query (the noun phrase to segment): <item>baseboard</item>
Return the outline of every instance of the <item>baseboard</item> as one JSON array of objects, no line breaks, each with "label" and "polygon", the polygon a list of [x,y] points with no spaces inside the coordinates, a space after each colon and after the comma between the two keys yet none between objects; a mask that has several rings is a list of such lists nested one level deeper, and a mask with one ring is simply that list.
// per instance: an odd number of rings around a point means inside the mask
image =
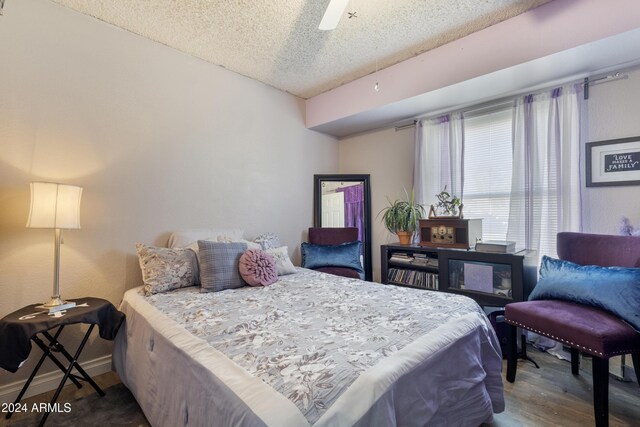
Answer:
[{"label": "baseboard", "polygon": [[620,370],[620,374],[614,373],[609,372],[614,378],[620,381],[626,382],[630,382],[635,381],[637,377],[636,376],[634,367],[624,364],[623,364]]},{"label": "baseboard", "polygon": [[[38,375],[34,379],[31,384],[24,397],[25,398],[43,393],[48,391],[55,390],[58,386],[63,376],[62,371],[56,370],[57,371]],[[92,360],[83,362],[81,366],[87,373],[91,377],[96,376],[111,371],[111,355],[107,355]],[[24,384],[26,379],[1,386],[0,387],[0,403],[8,403],[13,402],[18,395]],[[66,384],[72,384],[69,380]]]},{"label": "baseboard", "polygon": [[622,355],[622,356],[611,357],[609,364],[610,372],[610,376],[614,378],[619,381],[628,382],[635,381],[637,377],[636,378],[634,367],[632,363],[630,355]]}]

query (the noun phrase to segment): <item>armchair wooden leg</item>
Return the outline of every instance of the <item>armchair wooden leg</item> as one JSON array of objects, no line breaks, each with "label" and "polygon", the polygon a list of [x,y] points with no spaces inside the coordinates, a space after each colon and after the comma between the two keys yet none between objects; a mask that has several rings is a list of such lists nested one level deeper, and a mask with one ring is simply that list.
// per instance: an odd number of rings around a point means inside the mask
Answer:
[{"label": "armchair wooden leg", "polygon": [[576,348],[571,347],[571,370],[573,375],[579,375],[580,355],[580,351]]},{"label": "armchair wooden leg", "polygon": [[634,367],[634,369],[639,386],[640,384],[640,351],[636,351],[638,352],[632,352],[631,354]]},{"label": "armchair wooden leg", "polygon": [[515,381],[517,366],[517,352],[518,354],[517,345],[518,340],[517,333],[517,327],[512,325],[508,325],[508,337],[507,360],[507,372],[506,377],[508,381],[513,383]]},{"label": "armchair wooden leg", "polygon": [[604,359],[593,356],[592,358],[593,374],[593,392],[595,423],[596,427],[608,427],[608,390],[609,368],[609,359]]}]

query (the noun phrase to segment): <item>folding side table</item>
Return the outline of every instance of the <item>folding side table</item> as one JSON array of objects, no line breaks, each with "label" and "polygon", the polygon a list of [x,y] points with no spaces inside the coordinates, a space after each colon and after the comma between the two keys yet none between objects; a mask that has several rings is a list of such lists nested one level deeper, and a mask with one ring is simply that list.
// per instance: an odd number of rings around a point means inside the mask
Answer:
[{"label": "folding side table", "polygon": [[[65,374],[46,410],[52,409],[66,382],[70,379],[78,388],[82,387],[80,381],[86,381],[103,397],[104,392],[77,362],[95,326],[98,325],[100,336],[104,339],[113,340],[125,316],[108,301],[97,298],[88,297],[73,300],[77,306],[55,313],[50,313],[46,310],[37,308],[38,304],[29,305],[0,319],[0,367],[11,372],[16,372],[28,356],[31,350],[32,341],[44,352],[15,401],[13,408],[19,403],[47,357]],[[58,340],[66,325],[81,323],[90,325],[74,354],[70,354]],[[46,411],[38,425],[43,426],[51,412]],[[14,412],[8,412],[5,418],[9,419]],[[54,354],[57,353],[65,358],[61,360]],[[80,375],[72,373],[74,368]]]}]

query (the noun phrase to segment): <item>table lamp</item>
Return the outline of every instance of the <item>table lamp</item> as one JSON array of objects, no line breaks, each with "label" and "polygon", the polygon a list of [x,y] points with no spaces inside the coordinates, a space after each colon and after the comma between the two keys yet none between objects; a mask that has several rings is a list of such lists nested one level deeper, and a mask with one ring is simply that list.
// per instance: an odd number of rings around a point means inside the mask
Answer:
[{"label": "table lamp", "polygon": [[66,302],[60,297],[59,282],[60,249],[62,229],[80,229],[80,206],[82,191],[82,187],[48,182],[33,182],[30,184],[31,190],[31,201],[29,217],[26,226],[30,228],[46,228],[55,229],[54,266],[53,293],[50,301],[38,307],[46,309],[50,312],[55,312],[76,306],[74,302]]}]

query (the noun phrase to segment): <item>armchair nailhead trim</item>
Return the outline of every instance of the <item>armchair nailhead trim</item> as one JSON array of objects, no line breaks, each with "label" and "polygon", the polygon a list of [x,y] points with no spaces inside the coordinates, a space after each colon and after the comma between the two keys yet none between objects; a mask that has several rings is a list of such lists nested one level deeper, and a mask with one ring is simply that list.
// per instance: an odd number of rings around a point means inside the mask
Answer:
[{"label": "armchair nailhead trim", "polygon": [[531,331],[536,333],[567,344],[572,347],[575,348],[599,355],[600,357],[607,358],[617,355],[627,354],[638,350],[622,350],[614,352],[609,353],[605,356],[603,353],[577,344],[563,339],[547,333],[542,331],[540,331],[520,323],[509,319],[505,319],[509,324],[523,328]]}]

